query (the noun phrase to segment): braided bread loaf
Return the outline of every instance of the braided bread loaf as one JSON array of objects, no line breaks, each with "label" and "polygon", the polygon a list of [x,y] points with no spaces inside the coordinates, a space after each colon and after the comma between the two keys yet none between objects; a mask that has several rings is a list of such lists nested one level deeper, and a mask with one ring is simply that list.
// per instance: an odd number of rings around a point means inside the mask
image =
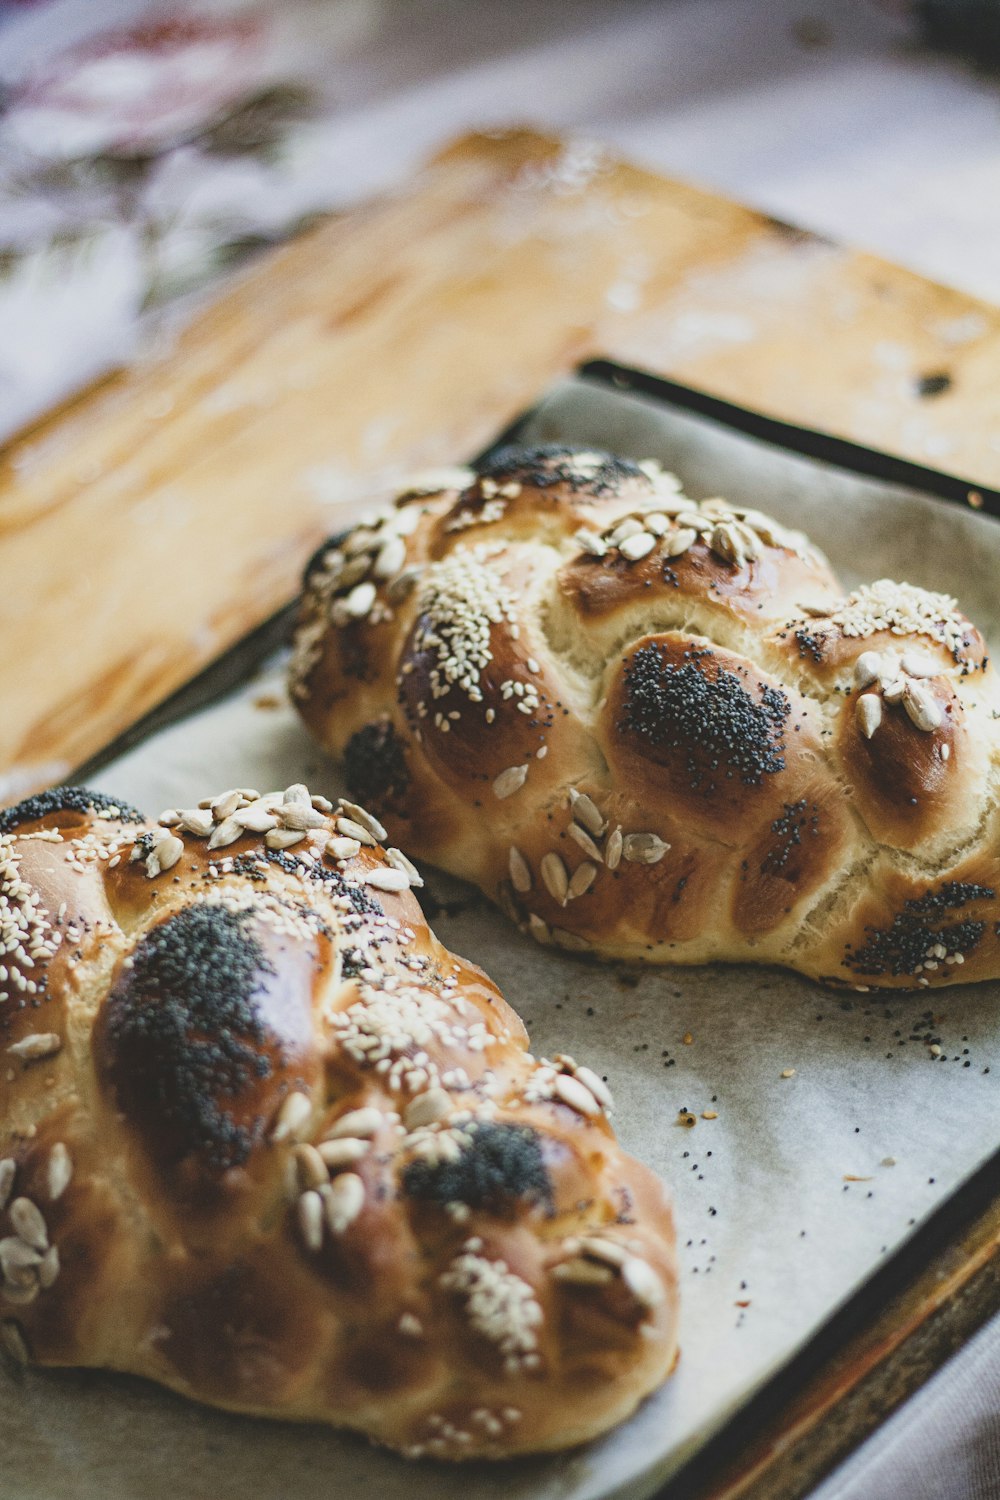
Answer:
[{"label": "braided bread loaf", "polygon": [[859,988],[929,986],[1000,975],[1000,833],[995,795],[1000,701],[982,637],[949,597],[882,580],[846,595],[826,560],[807,540],[760,513],[711,500],[695,505],[655,463],[637,464],[594,451],[508,449],[479,468],[430,478],[322,549],[309,568],[292,666],[292,692],[306,721],[404,847],[479,885],[537,939],[610,957],[691,963],[723,959],[782,963],[820,980]]},{"label": "braided bread loaf", "polygon": [[47,1364],[100,1366],[144,1375],[204,1401],[246,1413],[338,1423],[414,1456],[497,1457],[576,1444],[623,1418],[670,1372],[676,1357],[676,1276],[671,1211],[659,1180],[619,1150],[606,1119],[610,1098],[603,1080],[568,1057],[536,1062],[517,1018],[485,975],[438,944],[408,887],[420,878],[401,854],[378,846],[382,826],[354,804],[332,805],[298,785],[271,796],[237,790],[148,824],[139,813],[79,788],[60,788],[0,814],[0,1006],[5,1054],[0,1152],[0,1332],[10,1353]]}]

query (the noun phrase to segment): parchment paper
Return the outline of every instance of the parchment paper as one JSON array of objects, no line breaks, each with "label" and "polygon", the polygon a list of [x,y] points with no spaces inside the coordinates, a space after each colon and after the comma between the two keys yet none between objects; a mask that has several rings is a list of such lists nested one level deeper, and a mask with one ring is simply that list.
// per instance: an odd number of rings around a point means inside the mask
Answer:
[{"label": "parchment paper", "polygon": [[[431,872],[424,902],[443,941],[486,967],[528,1023],[535,1052],[570,1051],[611,1077],[622,1142],[674,1185],[681,1246],[684,1351],[677,1375],[629,1423],[604,1440],[568,1456],[489,1468],[416,1466],[324,1429],[238,1419],[195,1406],[133,1379],[89,1372],[36,1372],[0,1378],[1,1493],[23,1500],[286,1500],[377,1494],[384,1500],[593,1500],[600,1496],[646,1497],[761,1383],[996,1146],[1000,985],[954,988],[931,998],[833,993],[776,970],[729,966],[636,971],[608,968],[535,946],[469,888]],[[953,593],[986,633],[1000,640],[995,582],[1000,561],[1000,525],[972,512],[788,456],[694,417],[666,413],[651,403],[570,381],[540,406],[525,436],[605,445],[636,457],[659,456],[679,473],[692,493],[750,501],[811,533],[849,582],[889,574]],[[98,784],[153,812],[230,785],[277,787],[302,778],[318,790],[337,791],[337,773],[310,742],[284,699],[279,663],[264,676],[142,745],[96,777]],[[922,1040],[931,1006],[944,1057],[936,1061]],[[675,1124],[682,1107],[699,1116],[693,1130]]]}]

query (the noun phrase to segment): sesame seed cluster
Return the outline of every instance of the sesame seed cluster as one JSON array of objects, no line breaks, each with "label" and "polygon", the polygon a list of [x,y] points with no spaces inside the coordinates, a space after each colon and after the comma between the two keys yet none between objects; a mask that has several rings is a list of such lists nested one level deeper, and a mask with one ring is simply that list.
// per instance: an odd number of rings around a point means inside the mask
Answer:
[{"label": "sesame seed cluster", "polygon": [[885,630],[897,636],[924,636],[943,644],[959,662],[970,642],[969,622],[959,612],[956,598],[922,589],[909,584],[882,579],[854,590],[829,617],[846,637],[863,639]]},{"label": "sesame seed cluster", "polygon": [[[490,646],[491,627],[506,621],[515,640],[519,631],[516,597],[487,562],[501,550],[495,546],[483,544],[453,554],[425,571],[417,596],[418,623],[413,650],[431,655],[430,690],[434,700],[447,696],[453,686],[457,686],[470,703],[482,703],[481,674],[493,658]],[[509,697],[515,692],[515,683],[511,683]]]},{"label": "sesame seed cluster", "polygon": [[41,981],[32,976],[36,966],[53,956],[62,940],[62,934],[55,928],[41,905],[38,893],[21,876],[16,834],[0,834],[0,1007],[5,1007],[13,1000],[20,1008],[27,1002],[25,997],[37,995]]}]

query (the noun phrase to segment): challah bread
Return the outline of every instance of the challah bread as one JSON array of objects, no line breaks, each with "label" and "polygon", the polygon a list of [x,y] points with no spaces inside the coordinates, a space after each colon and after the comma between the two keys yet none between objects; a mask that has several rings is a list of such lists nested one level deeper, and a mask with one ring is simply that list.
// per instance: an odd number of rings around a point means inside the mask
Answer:
[{"label": "challah bread", "polygon": [[809,540],[759,513],[712,499],[696,505],[656,463],[637,464],[602,453],[545,447],[506,450],[479,468],[430,478],[322,549],[309,569],[292,663],[291,690],[306,722],[405,849],[479,885],[537,939],[614,958],[691,963],[722,959],[780,963],[824,981],[860,988],[930,986],[1000,976],[1000,832],[996,802],[1000,701],[982,637],[949,597],[883,580],[847,593]]},{"label": "challah bread", "polygon": [[334,806],[297,785],[275,795],[236,790],[152,822],[98,793],[63,787],[0,813],[0,1008],[5,1056],[0,1153],[0,1332],[10,1354],[44,1364],[99,1366],[147,1376],[194,1398],[240,1412],[342,1425],[415,1457],[490,1458],[575,1445],[622,1419],[670,1372],[676,1357],[676,1274],[672,1214],[661,1182],[618,1148],[606,1117],[611,1098],[603,1079],[568,1057],[533,1059],[521,1023],[483,972],[445,950],[427,927],[409,887],[421,881],[404,856],[379,846],[382,826],[354,803]]}]

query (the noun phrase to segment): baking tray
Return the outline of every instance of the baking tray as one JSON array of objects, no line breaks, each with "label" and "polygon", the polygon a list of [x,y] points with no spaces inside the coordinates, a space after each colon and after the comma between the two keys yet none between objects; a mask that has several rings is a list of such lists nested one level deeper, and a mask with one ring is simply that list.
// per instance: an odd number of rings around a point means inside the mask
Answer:
[{"label": "baking tray", "polygon": [[[443,940],[490,971],[529,1024],[535,1051],[570,1050],[612,1077],[623,1144],[663,1173],[675,1188],[682,1260],[683,1356],[676,1377],[616,1433],[571,1455],[492,1468],[416,1467],[325,1429],[253,1422],[210,1411],[123,1376],[30,1371],[0,1405],[7,1485],[18,1500],[105,1497],[123,1500],[296,1495],[298,1500],[377,1488],[389,1500],[595,1500],[599,1497],[688,1496],[711,1461],[735,1448],[885,1304],[997,1191],[998,984],[959,988],[936,995],[843,995],[777,970],[733,966],[648,970],[605,967],[538,947],[518,934],[476,891],[432,872],[423,903]],[[578,442],[665,461],[696,496],[723,493],[807,529],[850,583],[887,572],[954,593],[990,637],[1000,641],[1000,608],[993,585],[1000,562],[1000,498],[955,479],[779,424],[644,375],[600,363],[552,391],[503,438]],[[247,682],[250,663],[273,644],[281,619],[227,658],[86,769],[95,782],[152,811],[227,784],[280,785],[297,778],[336,791],[338,776],[301,729],[281,693],[280,663]],[[676,1124],[681,1109],[696,1113],[693,1130]]]}]

